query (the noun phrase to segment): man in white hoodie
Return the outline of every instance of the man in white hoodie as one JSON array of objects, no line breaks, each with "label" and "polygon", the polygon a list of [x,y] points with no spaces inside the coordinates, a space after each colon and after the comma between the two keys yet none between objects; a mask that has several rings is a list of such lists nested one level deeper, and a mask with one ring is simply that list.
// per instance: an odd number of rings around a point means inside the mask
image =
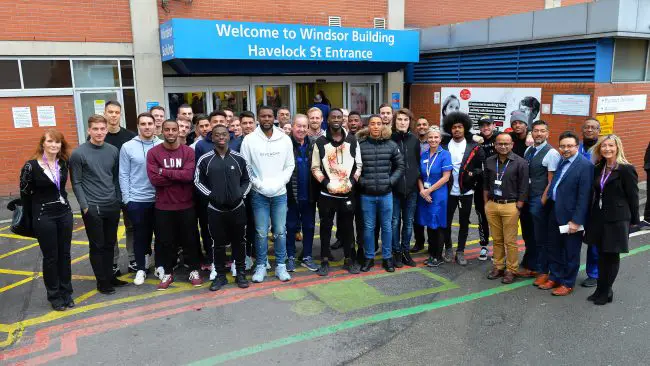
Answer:
[{"label": "man in white hoodie", "polygon": [[287,271],[285,262],[287,258],[286,247],[286,222],[287,204],[286,185],[291,178],[295,164],[293,153],[293,146],[290,139],[281,129],[274,127],[274,113],[272,107],[264,106],[259,108],[258,117],[259,125],[255,131],[244,138],[241,148],[241,153],[248,163],[249,174],[252,185],[251,196],[251,204],[254,215],[256,236],[255,240],[256,254],[256,268],[251,280],[258,283],[263,282],[266,275],[266,265],[267,261],[269,217],[271,222],[274,239],[274,247],[276,259],[276,275],[282,282],[292,279]]},{"label": "man in white hoodie", "polygon": [[[155,189],[150,182],[146,170],[146,156],[148,151],[156,145],[162,142],[155,134],[155,119],[150,113],[146,112],[138,115],[138,135],[124,144],[120,150],[119,171],[119,179],[123,202],[126,207],[126,212],[133,225],[134,233],[134,250],[137,268],[134,285],[142,285],[146,277],[147,261],[145,257],[151,253],[151,244],[154,226],[153,220],[155,199]],[[157,266],[160,261],[156,260]]]}]

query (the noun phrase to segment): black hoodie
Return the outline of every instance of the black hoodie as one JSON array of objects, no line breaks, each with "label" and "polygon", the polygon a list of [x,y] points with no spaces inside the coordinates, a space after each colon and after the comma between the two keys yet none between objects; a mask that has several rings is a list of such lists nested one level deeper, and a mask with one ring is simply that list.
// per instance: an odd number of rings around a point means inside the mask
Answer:
[{"label": "black hoodie", "polygon": [[402,132],[398,131],[393,133],[391,139],[396,142],[404,159],[404,173],[401,178],[393,188],[393,193],[398,195],[399,197],[404,198],[410,194],[417,191],[417,181],[420,175],[419,168],[421,151],[420,150],[420,143],[418,138],[410,132]]}]

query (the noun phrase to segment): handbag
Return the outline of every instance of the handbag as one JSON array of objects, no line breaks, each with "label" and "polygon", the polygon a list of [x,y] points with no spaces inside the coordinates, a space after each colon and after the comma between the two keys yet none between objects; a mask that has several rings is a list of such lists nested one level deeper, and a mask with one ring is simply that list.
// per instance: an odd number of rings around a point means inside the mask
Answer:
[{"label": "handbag", "polygon": [[32,225],[32,219],[31,210],[25,208],[21,199],[15,199],[8,203],[7,209],[13,212],[12,221],[10,227],[10,231],[18,235],[27,237],[31,237],[35,238],[35,234]]}]

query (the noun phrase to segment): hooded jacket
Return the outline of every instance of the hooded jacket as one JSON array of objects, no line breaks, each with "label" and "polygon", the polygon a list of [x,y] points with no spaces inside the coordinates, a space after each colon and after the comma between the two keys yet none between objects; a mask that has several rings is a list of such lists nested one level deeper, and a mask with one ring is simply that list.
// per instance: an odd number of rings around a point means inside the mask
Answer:
[{"label": "hooded jacket", "polygon": [[131,201],[138,202],[154,202],[156,192],[148,177],[146,167],[146,156],[149,150],[163,142],[155,135],[151,141],[143,141],[139,136],[135,136],[133,139],[123,144],[120,150],[119,167],[119,180],[123,203],[126,204]]},{"label": "hooded jacket", "polygon": [[[206,136],[206,137],[196,143],[195,148],[195,156],[197,161],[203,155],[210,151],[214,150],[214,144],[212,140],[212,132],[210,131]],[[243,140],[243,135],[238,137],[233,137],[229,142],[229,148],[234,151],[240,152],[241,145]]]},{"label": "hooded jacket", "polygon": [[[297,160],[300,153],[299,149],[300,145],[294,138],[293,136],[290,136],[293,146],[293,152],[295,160],[295,166],[290,180],[287,184],[287,200],[290,201],[298,202],[298,191],[299,187],[298,176],[298,164]],[[316,200],[318,191],[318,186],[311,173],[311,165],[315,138],[307,136],[305,136],[307,161],[310,167],[310,172],[307,183],[308,192],[307,193],[308,201],[313,202]]]},{"label": "hooded jacket", "polygon": [[410,132],[395,131],[392,135],[391,139],[396,142],[404,159],[404,173],[392,192],[403,198],[407,197],[410,193],[417,192],[417,181],[420,175],[419,169],[421,152],[419,139]]},{"label": "hooded jacket", "polygon": [[358,150],[358,143],[354,135],[347,134],[345,130],[341,128],[342,140],[337,142],[332,138],[330,129],[328,129],[325,136],[322,136],[317,139],[315,144],[312,159],[312,173],[316,180],[320,182],[322,195],[337,197],[348,197],[351,193],[361,172],[362,164],[361,157]]},{"label": "hooded jacket", "polygon": [[198,159],[195,172],[194,183],[199,193],[208,199],[209,203],[208,207],[217,211],[225,212],[234,210],[243,204],[245,197],[250,190],[250,183],[246,161],[238,152],[228,149],[223,159],[215,150],[213,150],[205,154]]},{"label": "hooded jacket", "polygon": [[359,144],[363,164],[363,168],[359,183],[362,194],[375,196],[384,195],[390,193],[404,173],[404,160],[397,144],[391,140],[391,131],[390,127],[384,127],[379,139],[370,138],[368,128],[365,128],[356,134]]},{"label": "hooded jacket", "polygon": [[[485,154],[481,146],[474,142],[471,135],[465,136],[466,146],[460,166],[458,179],[461,193],[462,196],[470,190],[479,189],[481,188],[477,186],[477,180],[480,180],[483,172],[483,165],[485,161]],[[451,176],[448,182],[449,192],[451,192],[454,180]],[[447,150],[449,150],[449,145],[450,141],[442,146]]]},{"label": "hooded jacket", "polygon": [[289,137],[279,128],[273,126],[271,138],[267,137],[259,126],[255,130],[244,138],[241,148],[241,155],[245,158],[248,163],[249,175],[252,185],[253,190],[262,195],[268,197],[274,197],[286,194],[286,185],[289,181],[294,170],[295,164],[293,153],[293,146]]}]

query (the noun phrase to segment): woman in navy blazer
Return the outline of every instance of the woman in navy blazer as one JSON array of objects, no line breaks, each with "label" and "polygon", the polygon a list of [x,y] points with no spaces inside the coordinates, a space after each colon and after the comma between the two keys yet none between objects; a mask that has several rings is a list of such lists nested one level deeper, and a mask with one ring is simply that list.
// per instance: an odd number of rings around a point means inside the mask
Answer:
[{"label": "woman in navy blazer", "polygon": [[619,270],[620,262],[620,253],[627,253],[630,225],[639,224],[639,217],[638,176],[634,167],[626,160],[620,138],[615,135],[606,135],[593,148],[592,159],[595,164],[594,179],[594,192],[591,207],[590,217],[585,240],[589,245],[596,245],[600,254],[598,263],[599,275],[597,289],[588,299],[598,305],[603,305],[613,301],[613,295],[612,286]]}]

